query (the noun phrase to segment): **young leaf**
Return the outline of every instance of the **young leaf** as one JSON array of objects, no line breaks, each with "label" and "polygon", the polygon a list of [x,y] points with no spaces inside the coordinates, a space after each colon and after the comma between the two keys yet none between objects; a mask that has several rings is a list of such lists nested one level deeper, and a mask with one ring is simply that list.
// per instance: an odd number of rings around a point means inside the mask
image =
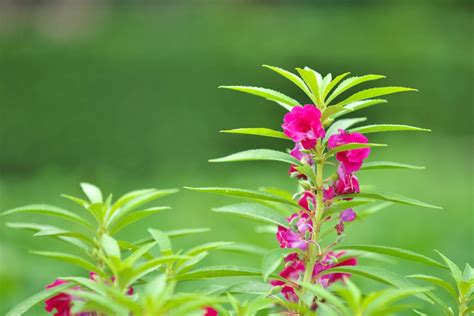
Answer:
[{"label": "young leaf", "polygon": [[186,229],[182,229],[170,230],[165,232],[168,237],[171,238],[181,237],[196,234],[203,233],[211,231],[211,229],[209,228],[190,228]]},{"label": "young leaf", "polygon": [[350,132],[369,133],[379,132],[396,131],[425,131],[429,132],[432,130],[428,129],[422,128],[406,125],[394,124],[377,124],[375,125],[370,125],[358,127],[351,129]]},{"label": "young leaf", "polygon": [[333,123],[326,132],[326,135],[323,142],[327,142],[327,141],[331,135],[337,134],[340,129],[345,130],[350,127],[358,123],[365,121],[367,118],[364,117],[360,118],[355,118],[345,119],[339,120]]},{"label": "young leaf", "polygon": [[242,161],[265,160],[285,162],[290,164],[301,165],[301,162],[290,155],[286,153],[274,150],[266,149],[252,149],[254,150],[249,150],[229,155],[225,157],[214,159],[208,160],[211,162],[235,162]]},{"label": "young leaf", "polygon": [[239,91],[251,94],[262,97],[270,101],[276,102],[287,110],[291,110],[292,107],[302,104],[296,100],[289,97],[280,92],[270,89],[258,87],[246,86],[221,86],[218,88],[222,88],[229,89]]},{"label": "young leaf", "polygon": [[458,266],[448,258],[440,252],[437,250],[435,250],[438,254],[443,260],[446,264],[451,272],[451,274],[456,282],[456,283],[460,283],[463,280],[462,273]]},{"label": "young leaf", "polygon": [[53,216],[58,217],[72,221],[77,223],[89,229],[94,230],[91,224],[77,214],[71,212],[54,206],[42,204],[33,204],[8,210],[2,214],[2,216],[19,213],[33,213]]},{"label": "young leaf", "polygon": [[172,208],[169,207],[154,207],[140,211],[136,211],[129,214],[123,217],[119,220],[111,227],[109,227],[112,236],[113,235],[114,235],[124,228],[131,224],[149,216],[154,215],[164,210],[168,210]]},{"label": "young leaf", "polygon": [[110,236],[106,234],[105,233],[102,237],[101,244],[107,256],[116,258],[120,259],[121,257],[121,253],[120,248],[116,240]]},{"label": "young leaf", "polygon": [[267,68],[274,71],[279,74],[286,78],[292,82],[296,85],[309,96],[311,96],[311,93],[305,83],[300,77],[293,73],[278,67],[271,66],[267,65],[263,65],[263,67]]},{"label": "young leaf", "polygon": [[154,239],[155,239],[159,246],[162,254],[164,255],[168,255],[172,254],[172,251],[171,242],[167,234],[166,233],[159,230],[154,229],[150,229],[148,230]]},{"label": "young leaf", "polygon": [[247,218],[255,220],[260,222],[274,224],[286,227],[289,225],[285,218],[271,209],[262,205],[258,204],[250,203],[240,203],[242,204],[237,204],[225,206],[213,209],[213,211],[221,213],[230,213],[238,215]]},{"label": "young leaf", "polygon": [[334,120],[335,119],[346,114],[359,110],[375,105],[385,103],[387,103],[387,100],[383,99],[366,99],[368,100],[363,100],[349,103],[344,106],[344,111],[339,112],[331,116]]},{"label": "young leaf", "polygon": [[327,155],[328,157],[333,155],[339,152],[357,149],[363,148],[376,147],[384,147],[388,145],[384,144],[366,143],[348,143],[343,145],[334,148],[328,151]]},{"label": "young leaf", "polygon": [[177,279],[181,281],[186,280],[193,280],[214,278],[225,277],[248,276],[257,276],[261,275],[261,271],[258,269],[228,265],[221,266],[214,266],[197,269],[177,276]]},{"label": "young leaf", "polygon": [[70,263],[85,269],[87,271],[99,272],[95,265],[88,261],[80,257],[71,254],[59,252],[39,251],[29,251],[33,254],[47,257]]},{"label": "young leaf", "polygon": [[444,289],[456,300],[458,299],[458,295],[456,291],[452,285],[446,281],[434,276],[427,275],[421,274],[415,274],[413,275],[409,275],[406,277],[411,278],[412,278],[424,281],[438,286]]},{"label": "young leaf", "polygon": [[341,83],[327,99],[326,102],[328,104],[338,96],[345,91],[356,85],[369,81],[374,80],[385,78],[385,76],[379,75],[364,75],[364,76],[357,77],[359,76],[348,78],[341,82]]},{"label": "young leaf", "polygon": [[[348,75],[351,73],[349,72],[345,72],[347,73],[344,73],[335,77],[325,88],[322,96],[323,100],[325,100],[327,96],[336,85],[343,79]],[[328,101],[327,103],[329,103]]]},{"label": "young leaf", "polygon": [[213,193],[223,195],[252,199],[276,202],[298,207],[298,205],[295,201],[286,199],[279,196],[275,195],[262,191],[247,190],[243,189],[231,188],[211,187],[205,188],[200,188],[184,187],[187,189],[203,192]]},{"label": "young leaf", "polygon": [[389,256],[397,258],[416,262],[437,267],[446,269],[447,267],[439,262],[433,259],[418,253],[408,250],[399,248],[383,246],[375,245],[348,245],[340,247],[349,250],[360,250]]},{"label": "young leaf", "polygon": [[309,88],[311,92],[309,96],[316,106],[321,106],[322,104],[320,89],[320,84],[322,83],[322,79],[320,74],[313,70],[309,68],[305,67],[304,69],[298,68],[296,68],[296,69],[306,84]]},{"label": "young leaf", "polygon": [[348,198],[346,197],[352,198],[357,197],[388,201],[402,204],[421,207],[437,209],[442,209],[441,207],[435,206],[418,200],[401,195],[393,193],[377,193],[361,192],[356,194],[350,194],[338,196],[337,198]]},{"label": "young leaf", "polygon": [[185,251],[185,255],[192,256],[194,256],[200,254],[200,253],[209,251],[223,247],[233,244],[235,243],[233,242],[208,242],[210,243],[203,244],[190,249],[186,252]]},{"label": "young leaf", "polygon": [[274,130],[267,128],[237,128],[239,129],[223,130],[219,131],[222,133],[241,134],[252,135],[268,137],[283,139],[290,140],[290,138],[286,136],[283,132]]},{"label": "young leaf", "polygon": [[262,273],[264,281],[267,281],[268,277],[280,266],[283,261],[284,256],[288,254],[289,253],[289,249],[276,248],[267,252],[263,258],[262,265]]},{"label": "young leaf", "polygon": [[44,290],[34,295],[23,301],[17,305],[6,314],[6,316],[18,316],[22,315],[35,305],[43,302],[49,298],[57,295],[58,294],[63,292],[75,284],[62,284],[46,290]]},{"label": "young leaf", "polygon": [[360,170],[361,171],[377,170],[388,169],[405,169],[418,170],[422,170],[426,168],[422,166],[417,166],[401,163],[394,162],[380,161],[376,161],[374,162],[365,162],[362,166]]},{"label": "young leaf", "polygon": [[135,270],[133,274],[128,281],[127,284],[131,284],[137,280],[145,276],[159,268],[164,264],[183,261],[184,260],[188,260],[192,258],[187,256],[173,255],[164,256],[152,259],[143,263]]},{"label": "young leaf", "polygon": [[353,102],[380,96],[390,94],[401,92],[418,91],[418,90],[410,88],[402,87],[391,86],[389,87],[384,87],[372,88],[360,91],[354,94],[345,100],[338,103],[335,105],[345,105]]},{"label": "young leaf", "polygon": [[80,185],[83,191],[88,198],[91,204],[98,203],[103,203],[103,199],[102,194],[100,189],[94,185],[87,183],[81,183]]}]

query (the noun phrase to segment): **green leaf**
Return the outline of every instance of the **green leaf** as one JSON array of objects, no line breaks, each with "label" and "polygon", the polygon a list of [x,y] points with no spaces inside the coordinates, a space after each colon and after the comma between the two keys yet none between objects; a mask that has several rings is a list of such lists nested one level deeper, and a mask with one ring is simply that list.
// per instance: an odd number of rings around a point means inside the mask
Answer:
[{"label": "green leaf", "polygon": [[392,306],[393,303],[407,297],[411,297],[417,295],[423,294],[431,290],[431,288],[419,288],[413,287],[415,288],[393,289],[389,289],[384,291],[377,297],[373,300],[369,306],[369,315],[382,315],[388,310],[390,310],[397,306]]},{"label": "green leaf", "polygon": [[338,196],[337,198],[351,198],[357,197],[374,199],[379,200],[383,200],[402,204],[421,207],[437,209],[442,209],[441,207],[435,206],[418,200],[401,195],[393,193],[385,193],[387,192],[379,193],[361,192],[356,194],[350,194]]},{"label": "green leaf", "polygon": [[276,248],[271,250],[267,252],[263,258],[262,265],[262,273],[264,281],[267,281],[268,277],[280,266],[283,261],[284,257],[285,256],[289,253],[289,249]]},{"label": "green leaf", "polygon": [[324,143],[325,141],[326,143],[330,136],[331,136],[338,133],[339,129],[341,129],[345,130],[351,126],[352,126],[360,122],[364,122],[367,118],[363,117],[361,118],[356,118],[344,119],[336,121],[332,124],[326,132],[326,135],[324,139]]},{"label": "green leaf", "polygon": [[186,236],[196,234],[203,233],[211,231],[211,229],[209,228],[190,228],[186,229],[182,229],[170,230],[165,232],[169,238],[173,238]]},{"label": "green leaf", "polygon": [[321,300],[324,300],[324,302],[332,304],[335,307],[343,314],[341,315],[349,315],[351,314],[348,309],[340,298],[318,284],[318,285],[309,284],[305,283],[301,283],[302,287],[307,289],[314,294]]},{"label": "green leaf", "polygon": [[98,203],[103,203],[103,199],[102,194],[100,189],[94,185],[87,183],[81,183],[80,185],[83,191],[88,198],[91,204]]},{"label": "green leaf", "polygon": [[185,255],[192,256],[194,256],[200,254],[200,253],[209,251],[223,247],[233,244],[235,243],[233,242],[210,242],[192,248],[185,252]]},{"label": "green leaf", "polygon": [[446,266],[437,261],[433,259],[418,253],[409,250],[398,248],[385,246],[373,245],[348,245],[340,247],[349,250],[360,250],[389,256],[410,261],[412,261],[441,268],[447,268]]},{"label": "green leaf", "polygon": [[296,100],[291,98],[280,92],[270,89],[258,87],[248,86],[221,86],[218,88],[222,88],[229,89],[239,91],[251,94],[262,97],[270,101],[276,102],[287,110],[291,110],[292,107],[302,104]]},{"label": "green leaf", "polygon": [[159,246],[162,254],[167,255],[172,254],[172,249],[171,242],[168,236],[165,232],[158,230],[149,228],[151,229],[148,230],[154,239],[155,239]]},{"label": "green leaf", "polygon": [[417,166],[401,163],[394,162],[380,161],[375,161],[373,162],[364,162],[360,170],[361,171],[377,170],[388,169],[405,169],[418,170],[422,170],[426,168],[422,166]]},{"label": "green leaf", "polygon": [[177,276],[177,279],[181,281],[186,280],[192,280],[225,277],[250,276],[261,276],[261,270],[247,267],[242,267],[230,265],[223,265],[221,266],[214,266],[197,269]]},{"label": "green leaf", "polygon": [[356,85],[369,81],[374,80],[385,78],[385,76],[379,75],[363,75],[365,76],[360,76],[352,77],[348,78],[341,82],[341,83],[327,99],[326,102],[328,104],[338,96],[345,91]]},{"label": "green leaf", "polygon": [[152,259],[141,264],[135,271],[133,275],[127,283],[129,284],[145,276],[159,268],[164,264],[171,263],[177,261],[188,260],[192,258],[187,256],[173,255],[164,256]]},{"label": "green leaf", "polygon": [[462,273],[458,266],[448,258],[440,252],[437,250],[435,250],[438,254],[443,260],[444,261],[451,272],[452,277],[453,277],[457,284],[458,284],[462,281],[463,281]]},{"label": "green leaf", "polygon": [[320,89],[320,84],[322,83],[322,79],[320,74],[313,70],[307,67],[303,68],[305,69],[297,68],[296,69],[306,84],[309,88],[311,92],[310,97],[316,106],[320,107],[322,104]]},{"label": "green leaf", "polygon": [[350,208],[358,206],[367,204],[373,202],[373,200],[369,200],[353,199],[354,200],[346,201],[341,201],[337,203],[333,203],[329,208],[324,211],[324,216],[328,216],[338,212],[346,210]]},{"label": "green leaf", "polygon": [[330,106],[326,108],[322,114],[321,118],[321,122],[325,123],[324,122],[333,115],[337,114],[337,113],[345,111],[345,108],[342,106]]},{"label": "green leaf", "polygon": [[432,130],[428,129],[422,128],[406,125],[394,124],[377,124],[375,125],[368,125],[354,128],[350,130],[350,132],[369,133],[379,132],[396,131],[425,131],[429,132]]},{"label": "green leaf", "polygon": [[93,229],[92,225],[84,219],[78,215],[67,210],[62,209],[54,206],[43,204],[33,204],[12,209],[11,209],[1,214],[3,216],[11,214],[24,213],[32,213],[53,216],[61,218],[78,223],[85,227],[89,229]]},{"label": "green leaf", "polygon": [[345,100],[338,103],[335,105],[345,105],[353,102],[380,96],[390,94],[401,92],[418,91],[418,90],[410,88],[402,87],[391,86],[389,87],[384,87],[372,88],[360,91],[354,94]]},{"label": "green leaf", "polygon": [[114,235],[127,226],[149,216],[154,215],[164,210],[168,210],[172,208],[169,207],[155,207],[147,209],[140,211],[136,211],[129,214],[123,217],[119,220],[111,227],[109,227],[110,231],[111,231],[111,235]]},{"label": "green leaf", "polygon": [[62,284],[52,288],[42,291],[34,295],[23,301],[17,305],[6,314],[6,316],[18,316],[22,315],[30,309],[35,305],[43,302],[49,298],[55,296],[60,293],[73,286],[73,284]]},{"label": "green leaf", "polygon": [[358,211],[356,220],[357,219],[364,219],[369,216],[379,212],[380,211],[394,204],[391,202],[382,202],[359,211]]},{"label": "green leaf", "polygon": [[327,156],[331,156],[339,152],[357,149],[363,148],[378,147],[384,147],[388,145],[384,144],[366,143],[365,143],[349,143],[342,145],[334,148],[328,151]]},{"label": "green leaf", "polygon": [[255,149],[251,150],[247,150],[224,157],[215,159],[208,160],[211,162],[233,162],[244,161],[265,160],[285,162],[290,164],[301,165],[300,161],[290,155],[286,153],[274,150],[266,149]]},{"label": "green leaf", "polygon": [[74,297],[77,297],[88,302],[92,302],[108,312],[113,315],[121,316],[125,316],[129,315],[128,310],[115,302],[112,298],[107,297],[94,293],[86,291],[78,290],[71,290],[67,292]]},{"label": "green leaf", "polygon": [[139,248],[126,258],[123,262],[124,266],[133,266],[134,263],[138,260],[146,255],[150,249],[154,247],[157,243],[155,242],[152,242],[145,244]]},{"label": "green leaf", "polygon": [[121,253],[120,248],[116,240],[110,236],[106,234],[105,233],[102,237],[101,243],[102,247],[108,257],[114,257],[120,259],[121,257]]},{"label": "green leaf", "polygon": [[438,286],[444,289],[456,300],[458,299],[458,295],[456,291],[452,285],[446,281],[434,276],[422,274],[416,274],[412,275],[408,275],[407,278],[412,278],[424,281]]},{"label": "green leaf", "polygon": [[184,187],[187,189],[202,192],[212,193],[217,194],[236,197],[261,200],[281,203],[290,205],[298,207],[298,205],[295,201],[286,199],[276,195],[262,191],[247,190],[243,189],[234,188],[214,187],[200,188]]},{"label": "green leaf", "polygon": [[254,256],[256,255],[259,256],[263,256],[265,252],[269,251],[268,250],[264,248],[252,244],[240,243],[231,243],[233,244],[225,245],[220,247],[219,250],[250,254]]},{"label": "green leaf", "polygon": [[81,206],[86,209],[89,207],[90,203],[82,199],[72,196],[65,194],[61,194],[61,197],[63,197]]},{"label": "green leaf", "polygon": [[222,133],[241,134],[252,135],[268,137],[283,139],[290,140],[290,138],[286,136],[283,132],[274,130],[267,128],[237,128],[239,129],[223,130],[219,131]]},{"label": "green leaf", "polygon": [[345,72],[347,73],[344,73],[335,77],[325,88],[322,96],[324,100],[325,100],[327,96],[336,85],[343,79],[348,75],[351,73],[349,72]]},{"label": "green leaf", "polygon": [[69,263],[80,267],[85,269],[86,271],[90,271],[99,272],[95,265],[88,261],[82,258],[75,255],[60,252],[38,251],[30,251],[31,253],[36,255],[43,256],[55,259]]},{"label": "green leaf", "polygon": [[235,214],[239,216],[255,220],[260,222],[280,225],[281,226],[287,227],[288,223],[286,219],[282,216],[271,209],[265,206],[259,204],[249,203],[240,203],[242,204],[237,204],[225,206],[213,209],[213,211],[221,213],[228,213]]},{"label": "green leaf", "polygon": [[387,100],[381,99],[366,99],[368,100],[363,100],[349,103],[344,106],[344,111],[339,112],[333,115],[332,118],[337,118],[346,114],[352,112],[366,108],[375,105],[385,103],[387,103]]},{"label": "green leaf", "polygon": [[278,67],[266,65],[263,65],[263,67],[267,68],[274,71],[279,74],[286,78],[295,84],[309,96],[311,95],[311,93],[305,83],[300,77],[293,73]]},{"label": "green leaf", "polygon": [[226,289],[226,292],[234,293],[247,294],[264,295],[268,293],[272,288],[270,284],[262,282],[256,281],[249,281],[247,282],[241,282],[232,285]]}]

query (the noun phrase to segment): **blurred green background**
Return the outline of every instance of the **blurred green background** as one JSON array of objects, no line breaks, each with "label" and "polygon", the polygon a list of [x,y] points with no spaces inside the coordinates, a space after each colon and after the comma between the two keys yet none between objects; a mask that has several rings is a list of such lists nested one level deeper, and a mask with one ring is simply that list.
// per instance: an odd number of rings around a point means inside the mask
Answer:
[{"label": "blurred green background", "polygon": [[[373,150],[371,159],[426,165],[427,171],[373,172],[359,175],[362,183],[374,185],[377,189],[401,193],[445,207],[443,211],[394,206],[348,230],[349,243],[372,243],[403,247],[434,256],[433,249],[439,249],[460,265],[473,261],[473,112],[473,5],[469,1],[146,1],[71,1],[0,1],[0,209],[5,210],[20,205],[41,202],[69,208],[71,204],[58,196],[61,192],[80,196],[79,181],[92,182],[116,196],[132,189],[154,187],[163,188],[189,186],[230,186],[256,189],[260,186],[274,186],[294,190],[295,182],[287,177],[287,165],[274,163],[209,164],[206,160],[249,148],[272,148],[283,150],[290,145],[282,141],[246,136],[218,134],[218,130],[239,127],[260,127],[279,128],[284,110],[275,104],[249,95],[217,89],[219,84],[246,84],[273,88],[303,100],[303,96],[286,80],[260,66],[267,63],[289,69],[307,65],[323,73],[384,74],[389,78],[374,84],[401,85],[418,88],[421,92],[388,96],[389,103],[359,112],[373,123],[404,123],[433,129],[431,134],[398,133],[370,136],[372,142],[388,142],[389,147]],[[62,245],[47,239],[32,239],[30,233],[5,228],[4,221],[42,220],[35,216],[0,218],[0,314],[4,314],[13,304],[41,289],[56,277],[80,272],[61,264],[29,254],[30,249],[62,249]],[[277,245],[273,237],[255,233],[251,222],[211,212],[209,208],[236,201],[227,198],[182,190],[178,195],[164,199],[159,203],[172,206],[172,211],[158,215],[147,223],[124,232],[125,237],[141,239],[147,226],[158,228],[211,227],[212,232],[177,241],[180,247],[212,240],[236,240],[271,248]],[[215,254],[208,263],[230,262],[259,266],[259,257]],[[396,272],[409,274],[423,271],[423,266],[404,263],[390,266]],[[31,314],[41,315],[41,306]]]}]

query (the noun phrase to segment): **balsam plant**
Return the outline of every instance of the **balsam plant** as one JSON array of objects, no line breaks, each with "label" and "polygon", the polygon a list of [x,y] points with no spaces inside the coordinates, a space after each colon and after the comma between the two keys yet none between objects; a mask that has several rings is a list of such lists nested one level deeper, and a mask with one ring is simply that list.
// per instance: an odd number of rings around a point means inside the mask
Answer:
[{"label": "balsam plant", "polygon": [[[275,102],[287,111],[283,118],[282,131],[265,128],[241,128],[221,131],[225,133],[253,135],[276,138],[291,142],[293,146],[289,153],[267,149],[254,149],[211,160],[211,162],[233,162],[263,160],[277,161],[290,164],[289,175],[298,181],[298,192],[288,192],[279,188],[263,188],[256,190],[222,187],[206,187],[189,189],[248,199],[251,203],[241,203],[215,208],[216,212],[233,214],[265,223],[258,231],[274,233],[279,244],[278,248],[269,251],[263,258],[262,277],[274,287],[270,297],[280,313],[295,315],[388,315],[414,306],[396,303],[407,297],[417,297],[426,302],[440,305],[439,309],[448,315],[454,315],[453,310],[433,293],[432,288],[418,287],[407,279],[384,269],[360,264],[361,257],[368,254],[393,257],[412,261],[444,269],[448,266],[458,285],[457,291],[437,277],[416,275],[410,277],[425,280],[448,290],[456,300],[459,315],[465,315],[473,308],[466,306],[472,297],[473,285],[472,269],[467,267],[464,276],[443,256],[446,265],[426,256],[408,250],[380,245],[348,245],[344,243],[346,226],[378,211],[394,203],[436,209],[440,207],[394,193],[361,190],[356,173],[374,170],[425,169],[418,166],[399,162],[367,161],[373,150],[387,145],[368,142],[367,134],[399,131],[426,132],[430,129],[398,124],[386,124],[356,125],[366,121],[365,117],[340,119],[345,115],[368,107],[388,102],[378,97],[399,92],[417,91],[415,89],[395,86],[371,88],[343,97],[348,90],[362,83],[386,78],[381,75],[369,75],[348,77],[349,73],[340,74],[333,79],[331,74],[324,76],[309,67],[296,68],[298,75],[280,68],[264,65],[269,69],[289,80],[304,92],[310,103],[305,104],[280,92],[265,88],[249,86],[222,86],[222,88],[245,92]],[[394,288],[371,293],[365,295],[348,279],[352,274],[378,281]]]}]

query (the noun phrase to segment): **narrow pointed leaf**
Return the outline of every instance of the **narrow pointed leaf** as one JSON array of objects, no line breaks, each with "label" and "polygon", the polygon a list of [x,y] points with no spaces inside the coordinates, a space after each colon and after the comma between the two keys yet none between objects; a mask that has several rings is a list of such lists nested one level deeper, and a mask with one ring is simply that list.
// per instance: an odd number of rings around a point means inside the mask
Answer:
[{"label": "narrow pointed leaf", "polygon": [[262,272],[258,269],[246,267],[242,267],[230,265],[224,265],[222,266],[212,266],[194,270],[177,276],[177,279],[181,281],[184,280],[192,280],[225,277],[250,276],[260,276]]},{"label": "narrow pointed leaf", "polygon": [[98,271],[94,264],[82,258],[75,255],[60,252],[38,251],[30,251],[31,253],[36,255],[43,256],[55,259],[69,263],[80,267],[85,269],[87,271],[91,271],[98,272]]},{"label": "narrow pointed leaf", "polygon": [[293,73],[278,67],[271,66],[267,65],[263,65],[263,67],[270,69],[286,78],[292,82],[308,95],[312,94],[311,93],[305,83],[300,77]]},{"label": "narrow pointed leaf", "polygon": [[269,250],[252,244],[240,243],[231,243],[233,244],[225,245],[219,248],[219,250],[249,254],[255,256],[262,256]]},{"label": "narrow pointed leaf", "polygon": [[328,151],[327,155],[329,156],[334,155],[334,154],[339,152],[357,149],[363,148],[380,147],[384,147],[388,145],[384,144],[366,143],[365,143],[349,143],[334,148]]},{"label": "narrow pointed leaf", "polygon": [[448,258],[440,252],[437,250],[435,250],[438,254],[443,260],[446,264],[449,269],[450,270],[453,277],[456,282],[456,283],[460,283],[463,279],[462,277],[462,273],[458,266]]},{"label": "narrow pointed leaf", "polygon": [[370,74],[372,75],[368,75],[352,77],[348,78],[341,82],[339,86],[333,91],[327,99],[326,102],[328,104],[338,96],[345,91],[356,85],[360,84],[364,82],[385,78],[385,76],[380,75],[376,75]]},{"label": "narrow pointed leaf", "polygon": [[81,183],[81,188],[88,198],[91,204],[98,203],[102,203],[103,199],[101,191],[97,186],[87,183]]},{"label": "narrow pointed leaf", "polygon": [[365,162],[362,166],[360,170],[361,171],[379,170],[390,169],[397,169],[422,170],[426,168],[422,166],[417,166],[401,163],[394,162],[380,161],[376,161],[372,162]]},{"label": "narrow pointed leaf", "polygon": [[329,208],[324,211],[324,216],[329,216],[335,213],[346,210],[350,208],[371,203],[374,201],[372,200],[352,199],[354,200],[346,201],[341,201],[337,203],[333,203]]},{"label": "narrow pointed leaf", "polygon": [[311,92],[310,97],[315,104],[315,105],[320,106],[322,102],[321,101],[321,97],[319,84],[320,84],[322,80],[317,80],[319,79],[317,74],[318,73],[313,70],[305,67],[305,69],[297,68],[296,69],[306,84],[309,88]]},{"label": "narrow pointed leaf", "polygon": [[152,236],[155,240],[159,246],[161,251],[164,255],[168,255],[172,253],[172,249],[171,242],[168,236],[165,232],[159,230],[153,229],[149,229],[149,231]]},{"label": "narrow pointed leaf", "polygon": [[346,114],[359,110],[375,105],[385,103],[387,103],[387,100],[383,99],[366,99],[368,100],[363,100],[349,103],[344,106],[344,111],[339,112],[333,115],[332,114],[332,118],[337,118]]},{"label": "narrow pointed leaf", "polygon": [[248,190],[235,188],[212,187],[202,188],[196,188],[186,187],[184,188],[197,191],[217,194],[222,195],[245,198],[261,200],[281,203],[290,205],[298,207],[298,205],[295,201],[287,199],[277,195],[272,194],[267,192],[261,191]]},{"label": "narrow pointed leaf", "polygon": [[401,92],[416,91],[416,89],[403,87],[390,86],[388,87],[384,87],[372,88],[360,91],[354,94],[348,98],[336,104],[337,105],[345,105],[357,101],[368,99],[375,97]]},{"label": "narrow pointed leaf", "polygon": [[327,96],[336,85],[343,79],[348,75],[351,73],[349,72],[345,72],[347,73],[344,73],[335,77],[325,88],[322,96],[324,100]]},{"label": "narrow pointed leaf", "polygon": [[223,130],[219,131],[223,133],[240,134],[253,135],[260,136],[276,138],[290,140],[290,138],[286,136],[283,132],[274,130],[267,128],[237,128],[239,129]]},{"label": "narrow pointed leaf", "polygon": [[424,281],[433,284],[442,288],[446,290],[453,298],[457,300],[458,299],[458,295],[456,291],[452,285],[446,281],[434,276],[421,274],[416,274],[407,276],[408,278],[412,278]]},{"label": "narrow pointed leaf", "polygon": [[132,283],[137,280],[145,276],[161,267],[162,265],[174,262],[178,262],[191,259],[192,258],[187,256],[171,255],[164,256],[152,259],[141,264],[135,271],[128,283]]},{"label": "narrow pointed leaf", "polygon": [[409,250],[393,247],[374,245],[346,245],[341,247],[348,250],[360,250],[389,256],[410,261],[416,262],[437,267],[446,269],[447,267],[439,262],[433,259],[418,253]]},{"label": "narrow pointed leaf", "polygon": [[379,200],[383,200],[402,204],[415,206],[429,208],[438,209],[442,209],[441,207],[433,205],[411,198],[401,195],[393,193],[377,193],[361,192],[356,194],[350,194],[338,196],[338,198],[357,197],[367,198]]},{"label": "narrow pointed leaf", "polygon": [[116,240],[110,236],[105,234],[102,237],[101,244],[103,249],[108,257],[114,257],[120,259],[121,257],[121,253],[120,248]]},{"label": "narrow pointed leaf", "polygon": [[284,257],[288,254],[290,250],[288,249],[277,248],[271,250],[267,252],[263,258],[262,263],[262,273],[264,281],[267,281],[268,277],[280,266],[283,261]]},{"label": "narrow pointed leaf", "polygon": [[365,134],[370,133],[380,132],[395,131],[424,131],[428,132],[432,131],[429,129],[421,128],[407,125],[393,124],[377,124],[375,125],[370,125],[358,127],[351,129],[350,132],[357,132]]},{"label": "narrow pointed leaf", "polygon": [[237,162],[244,161],[265,160],[285,162],[290,164],[301,165],[301,162],[290,155],[286,153],[274,150],[266,149],[252,149],[254,150],[249,150],[233,154],[225,157],[214,159],[208,160],[211,162]]},{"label": "narrow pointed leaf", "polygon": [[203,233],[211,231],[211,229],[206,227],[202,228],[196,228],[180,229],[165,231],[165,232],[169,238],[174,238]]},{"label": "narrow pointed leaf", "polygon": [[326,135],[323,142],[327,142],[330,136],[331,136],[338,133],[340,129],[345,130],[354,125],[361,122],[366,121],[367,118],[364,117],[360,118],[355,118],[345,119],[339,120],[333,123],[326,132]]},{"label": "narrow pointed leaf", "polygon": [[258,96],[262,97],[266,99],[277,103],[286,109],[290,111],[292,107],[302,104],[294,99],[280,92],[270,89],[258,87],[248,86],[221,86],[218,88],[222,88],[229,89],[239,91]]},{"label": "narrow pointed leaf", "polygon": [[286,227],[288,226],[287,220],[282,216],[271,209],[265,206],[259,204],[247,203],[243,203],[241,204],[237,204],[225,206],[213,209],[213,211],[221,213],[229,213],[237,215],[246,218],[252,219],[260,222],[274,224]]},{"label": "narrow pointed leaf", "polygon": [[194,256],[199,254],[203,252],[211,251],[212,250],[219,249],[219,248],[234,244],[234,242],[208,242],[210,243],[203,244],[190,249],[184,254],[190,256]]},{"label": "narrow pointed leaf", "polygon": [[123,217],[119,220],[113,226],[113,227],[108,228],[111,230],[111,234],[113,235],[129,225],[140,220],[155,214],[159,213],[164,210],[168,210],[172,208],[168,207],[154,207],[145,210],[139,211],[135,211]]}]

